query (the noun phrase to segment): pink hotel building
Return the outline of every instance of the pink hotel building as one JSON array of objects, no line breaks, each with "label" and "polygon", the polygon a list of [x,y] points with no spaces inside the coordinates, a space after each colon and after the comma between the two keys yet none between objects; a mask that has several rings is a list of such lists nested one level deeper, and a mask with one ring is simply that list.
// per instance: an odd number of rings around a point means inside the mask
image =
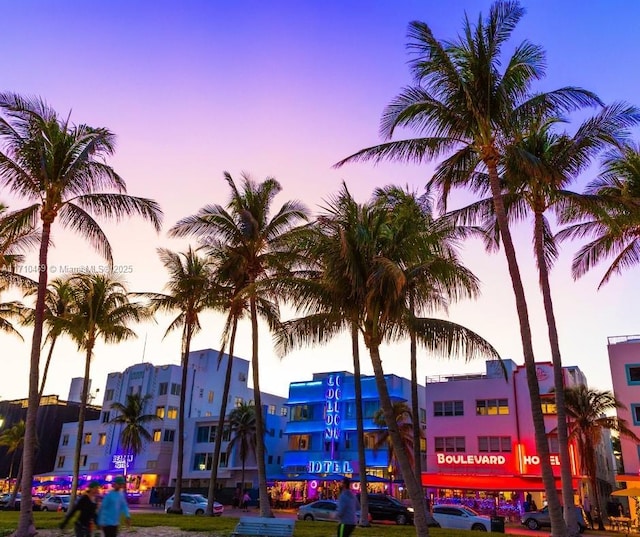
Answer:
[{"label": "pink hotel building", "polygon": [[[541,507],[543,486],[540,469],[540,460],[536,450],[530,403],[525,369],[510,360],[503,360],[504,370],[499,361],[487,361],[485,374],[456,375],[427,378],[426,389],[427,426],[427,461],[421,482],[435,495],[477,495],[477,491],[486,491],[488,496],[496,497],[501,491],[507,500],[510,494],[517,492],[522,499],[529,492]],[[556,408],[553,393],[553,373],[551,363],[538,363],[537,374],[542,397],[546,428],[549,434],[551,460],[560,490],[557,436],[552,435],[556,425]],[[587,384],[584,374],[576,367],[564,367],[565,386]],[[570,446],[574,487],[577,492],[580,468],[575,446]]]}]

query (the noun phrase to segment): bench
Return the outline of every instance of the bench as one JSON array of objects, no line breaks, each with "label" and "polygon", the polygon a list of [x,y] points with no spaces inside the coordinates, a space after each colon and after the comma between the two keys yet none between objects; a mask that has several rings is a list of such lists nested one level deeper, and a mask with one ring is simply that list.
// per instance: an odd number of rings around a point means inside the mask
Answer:
[{"label": "bench", "polygon": [[278,518],[242,517],[230,537],[292,537],[295,523],[295,520]]}]

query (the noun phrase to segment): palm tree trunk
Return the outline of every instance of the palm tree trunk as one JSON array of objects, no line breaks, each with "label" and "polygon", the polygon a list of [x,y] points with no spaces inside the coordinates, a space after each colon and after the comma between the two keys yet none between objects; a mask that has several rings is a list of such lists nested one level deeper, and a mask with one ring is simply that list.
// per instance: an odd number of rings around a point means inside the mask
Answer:
[{"label": "palm tree trunk", "polygon": [[485,160],[488,170],[495,213],[506,257],[513,288],[519,322],[522,346],[530,398],[537,453],[540,459],[541,474],[547,498],[553,537],[566,537],[567,530],[556,488],[550,461],[549,450],[541,404],[539,386],[536,373],[536,366],[525,294],[502,196],[501,187],[497,169],[497,157],[493,156]]},{"label": "palm tree trunk", "polygon": [[49,367],[51,362],[53,353],[57,338],[57,336],[53,336],[52,339],[47,357],[43,371],[42,379],[41,379],[38,397],[39,402],[42,398],[48,374]]},{"label": "palm tree trunk", "polygon": [[[417,367],[417,337],[414,329],[410,329],[410,358],[411,380],[411,399],[412,419],[414,470],[418,482],[422,487],[421,450],[421,426],[419,410]],[[410,299],[410,312],[413,319],[415,317],[413,296]]]},{"label": "palm tree trunk", "polygon": [[11,459],[9,472],[8,479],[11,480],[13,473],[13,469],[17,452],[17,448],[13,451]]},{"label": "palm tree trunk", "polygon": [[13,510],[15,503],[20,484],[23,473],[22,463],[18,466],[18,471],[15,484],[11,492],[11,496],[8,503],[8,507]]},{"label": "palm tree trunk", "polygon": [[182,514],[181,504],[180,500],[182,487],[184,460],[185,407],[188,375],[188,368],[190,345],[192,337],[193,327],[192,321],[189,312],[186,317],[183,333],[182,364],[180,399],[178,419],[178,443],[176,475],[176,483],[174,491],[174,501],[171,510],[172,513]]},{"label": "palm tree trunk", "polygon": [[261,517],[273,517],[270,505],[266,482],[265,449],[264,443],[265,431],[264,418],[261,400],[261,395],[259,381],[258,344],[258,322],[257,313],[256,298],[253,294],[250,298],[250,310],[252,330],[252,372],[254,388],[254,398],[256,410],[256,456],[258,479],[260,514]]},{"label": "palm tree trunk", "polygon": [[354,385],[356,409],[356,413],[357,445],[361,493],[360,500],[360,506],[361,510],[360,521],[360,526],[369,526],[368,513],[368,502],[366,468],[366,459],[364,443],[364,420],[362,404],[362,391],[359,346],[359,332],[357,322],[351,322],[351,332],[352,352],[354,368]]},{"label": "palm tree trunk", "polygon": [[569,535],[576,537],[579,533],[577,518],[574,506],[574,501],[571,466],[569,451],[567,416],[565,402],[565,389],[559,340],[550,287],[549,275],[544,254],[544,226],[542,213],[536,212],[534,219],[534,242],[545,312],[548,328],[550,347],[552,358],[554,377],[554,384],[557,415],[557,429],[562,488],[562,495],[564,508],[564,516]]},{"label": "palm tree trunk", "polygon": [[401,437],[386,383],[378,346],[377,344],[371,344],[369,349],[382,409],[395,455],[414,509],[414,524],[417,537],[424,537],[429,535],[426,506],[422,492],[422,488],[417,481],[406,449]]},{"label": "palm tree trunk", "polygon": [[52,218],[43,218],[39,255],[39,265],[41,269],[39,274],[30,360],[29,379],[28,406],[25,421],[25,434],[23,455],[21,465],[23,470],[22,481],[22,494],[20,514],[17,528],[12,537],[35,537],[36,531],[33,516],[33,509],[31,491],[35,461],[35,451],[37,440],[36,421],[39,404],[38,396],[40,351],[42,340],[47,283],[48,275],[47,268]]},{"label": "palm tree trunk", "polygon": [[241,484],[242,482],[241,489],[241,494],[243,494],[244,496],[245,486],[245,467],[246,461],[244,456],[242,459]]},{"label": "palm tree trunk", "polygon": [[213,516],[213,506],[217,484],[218,467],[221,449],[223,430],[225,422],[227,407],[227,402],[229,394],[232,373],[233,357],[238,320],[236,316],[233,322],[230,340],[228,360],[220,408],[220,415],[215,437],[214,449],[208,495],[207,514]]},{"label": "palm tree trunk", "polygon": [[72,482],[72,486],[69,505],[73,506],[77,495],[80,467],[80,462],[84,429],[86,407],[88,396],[90,373],[90,366],[93,347],[93,336],[91,336],[87,347],[85,359],[85,369],[79,409],[77,437],[74,452],[74,461]]},{"label": "palm tree trunk", "polygon": [[604,514],[607,511],[602,509],[602,505],[600,503],[600,498],[597,481],[597,455],[595,446],[588,437],[585,439],[584,454],[586,455],[584,464],[592,489],[593,506],[594,504],[597,508],[598,520],[598,530],[604,530]]}]

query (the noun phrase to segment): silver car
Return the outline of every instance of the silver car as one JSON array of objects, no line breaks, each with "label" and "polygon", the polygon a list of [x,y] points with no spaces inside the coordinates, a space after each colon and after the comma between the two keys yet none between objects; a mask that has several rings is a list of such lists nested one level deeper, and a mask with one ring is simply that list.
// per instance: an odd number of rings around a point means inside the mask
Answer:
[{"label": "silver car", "polygon": [[[337,501],[331,500],[319,500],[306,505],[300,506],[297,513],[298,520],[315,521],[324,521],[337,522]],[[358,523],[360,519],[360,510],[356,512]],[[371,521],[371,514],[369,517],[369,521]]]},{"label": "silver car", "polygon": [[[204,515],[207,507],[208,499],[200,494],[191,494],[185,493],[180,495],[180,506],[183,514],[194,515]],[[224,510],[223,505],[217,502],[214,502],[213,511],[214,516],[221,516]],[[167,512],[173,507],[174,497],[173,495],[167,499],[165,505],[165,512]]]},{"label": "silver car", "polygon": [[[550,517],[548,507],[545,507],[538,511],[526,512],[521,516],[521,524],[532,530],[536,530],[545,527],[551,527]],[[586,524],[583,509],[579,506],[574,506],[576,511],[576,516],[580,533],[583,533],[586,529]]]},{"label": "silver car", "polygon": [[49,495],[43,499],[41,506],[42,511],[61,511],[66,512],[69,507],[70,495]]}]

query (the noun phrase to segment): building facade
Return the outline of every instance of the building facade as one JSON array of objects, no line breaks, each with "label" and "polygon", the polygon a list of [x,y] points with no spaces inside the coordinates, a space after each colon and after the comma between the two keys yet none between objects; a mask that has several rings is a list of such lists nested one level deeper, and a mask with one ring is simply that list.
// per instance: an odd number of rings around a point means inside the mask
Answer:
[{"label": "building facade", "polygon": [[[428,378],[426,386],[427,430],[427,463],[422,482],[434,497],[469,497],[475,500],[502,498],[516,503],[523,501],[526,493],[530,493],[540,508],[544,500],[539,457],[537,453],[525,366],[518,366],[511,360],[486,362],[485,372],[477,375],[456,375]],[[557,423],[555,399],[553,393],[553,371],[551,363],[538,363],[536,369],[550,451],[551,463],[560,490],[558,443],[555,432]],[[587,384],[584,375],[577,367],[564,367],[564,379],[566,387]],[[570,444],[572,475],[580,478],[579,463],[575,446]],[[577,478],[573,483],[576,491],[579,485]]]},{"label": "building facade", "polygon": [[[356,412],[353,374],[347,372],[315,373],[311,381],[295,382],[290,384],[288,401],[289,415],[285,430],[288,445],[284,453],[283,472],[289,476],[307,473],[322,475],[330,474],[351,475],[360,473],[357,451]],[[385,446],[374,449],[382,428],[373,421],[375,414],[381,407],[374,376],[362,376],[362,386],[365,440],[366,473],[382,478],[389,478],[393,469],[390,465],[389,449]],[[410,406],[410,381],[394,375],[385,375],[386,382],[392,402],[404,402]],[[420,426],[424,430],[426,418],[423,387],[419,387]]]},{"label": "building facade", "polygon": [[[185,442],[183,474],[184,485],[188,487],[208,487],[215,433],[219,418],[225,373],[229,357],[225,353],[218,364],[218,351],[208,349],[190,352],[186,387],[181,386],[182,368],[177,365],[155,366],[149,363],[135,364],[124,371],[108,374],[100,418],[85,422],[81,460],[81,475],[87,479],[103,475],[108,481],[110,476],[127,473],[132,489],[144,492],[152,487],[174,486],[177,469],[177,435],[180,392],[186,388],[185,417]],[[146,443],[142,452],[134,456],[123,451],[120,442],[121,425],[111,423],[116,414],[110,407],[114,402],[125,403],[126,396],[132,394],[148,395],[144,413],[157,415],[157,420],[147,424],[146,428],[151,435],[151,441]],[[278,471],[280,467],[275,454],[283,451],[286,444],[283,431],[286,419],[285,398],[263,393],[262,399],[267,431],[265,443],[268,456],[267,465],[268,471]],[[247,386],[249,361],[234,356],[231,385],[227,405],[227,413],[242,403],[253,404],[253,389]],[[218,476],[221,486],[235,487],[240,483],[241,462],[235,450],[229,453],[230,432],[225,424]],[[63,427],[53,474],[58,476],[71,475],[78,423],[68,423]],[[246,485],[258,484],[255,457],[246,461]]]}]

